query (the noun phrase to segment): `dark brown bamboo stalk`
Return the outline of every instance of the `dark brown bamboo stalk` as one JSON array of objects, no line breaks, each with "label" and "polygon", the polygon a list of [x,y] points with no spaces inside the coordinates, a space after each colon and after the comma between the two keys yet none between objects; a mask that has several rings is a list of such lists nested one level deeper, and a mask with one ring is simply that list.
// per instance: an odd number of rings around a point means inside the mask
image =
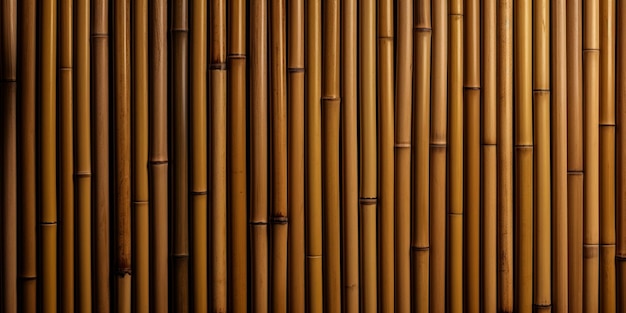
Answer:
[{"label": "dark brown bamboo stalk", "polygon": [[[230,219],[229,242],[230,246],[229,257],[230,264],[229,273],[229,307],[234,312],[247,312],[248,304],[247,279],[248,275],[247,252],[247,207],[246,136],[247,132],[246,123],[246,36],[246,0],[238,0],[230,2],[228,64],[230,72],[228,90],[229,106],[228,129],[230,134],[229,153],[229,181]],[[302,260],[302,267],[304,267],[304,260]]]},{"label": "dark brown bamboo stalk", "polygon": [[173,206],[172,211],[172,240],[173,284],[175,288],[173,293],[172,306],[176,312],[189,312],[189,306],[189,220],[188,151],[188,88],[187,84],[188,72],[188,0],[176,0],[172,5],[170,30],[172,43],[171,51],[172,71],[173,78],[171,82],[172,98],[172,135],[173,171],[172,202]]},{"label": "dark brown bamboo stalk", "polygon": [[150,179],[149,183],[150,201],[151,236],[150,251],[151,258],[150,271],[150,307],[152,312],[168,312],[168,191],[168,179],[167,98],[167,0],[157,0],[149,2],[149,53],[148,57],[149,75],[149,128],[150,136],[148,162]]},{"label": "dark brown bamboo stalk", "polygon": [[95,296],[94,311],[102,313],[110,312],[110,229],[109,216],[110,212],[109,163],[109,36],[109,0],[94,0],[91,7],[91,48],[93,69],[91,73],[93,96],[92,104],[93,138],[93,155],[94,173],[93,194],[94,210],[93,222],[94,228],[94,267],[95,273],[94,292]]},{"label": "dark brown bamboo stalk", "polygon": [[[616,295],[623,295],[626,290],[626,127],[622,127],[626,124],[626,19],[622,18],[617,19],[617,44],[616,62],[617,66],[616,71],[617,76],[616,95],[616,109],[617,113],[616,120],[617,124],[616,147],[616,152],[615,156],[617,165],[616,178],[616,255],[615,259],[616,273]],[[626,297],[617,296],[616,310],[621,311],[626,310]],[[621,17],[626,16],[626,3],[620,1],[617,8],[617,16]]]},{"label": "dark brown bamboo stalk", "polygon": [[131,309],[131,186],[131,118],[130,104],[131,100],[130,37],[130,0],[116,0],[114,4],[114,17],[116,21],[114,28],[114,82],[115,94],[114,98],[115,122],[115,160],[114,180],[115,214],[115,225],[116,267],[115,271],[116,277],[115,311],[130,313]]},{"label": "dark brown bamboo stalk", "polygon": [[21,209],[18,211],[19,227],[18,237],[22,245],[19,252],[18,261],[18,293],[24,295],[18,299],[18,308],[20,312],[33,313],[37,310],[37,241],[36,234],[37,222],[36,213],[37,207],[36,146],[36,66],[37,62],[36,47],[37,38],[36,33],[37,9],[36,0],[17,1],[17,33],[18,48],[17,68],[20,79],[18,90],[18,139],[17,174],[18,204]]}]

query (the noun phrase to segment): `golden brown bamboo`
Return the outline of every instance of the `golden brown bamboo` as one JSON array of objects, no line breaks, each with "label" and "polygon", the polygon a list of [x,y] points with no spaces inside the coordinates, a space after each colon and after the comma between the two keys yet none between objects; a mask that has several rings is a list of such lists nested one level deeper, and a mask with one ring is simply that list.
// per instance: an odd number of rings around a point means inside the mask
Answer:
[{"label": "golden brown bamboo", "polygon": [[132,107],[132,146],[133,150],[132,169],[132,207],[133,211],[132,222],[133,275],[132,285],[133,305],[134,312],[145,313],[150,311],[149,295],[150,285],[150,248],[149,229],[150,225],[149,206],[148,159],[149,127],[148,98],[148,7],[148,0],[139,0],[134,2],[132,21],[133,36],[132,59],[133,96]]},{"label": "golden brown bamboo", "polygon": [[[343,311],[355,313],[359,311],[359,228],[358,152],[357,107],[357,53],[357,27],[358,13],[356,0],[342,1],[342,49],[341,62],[342,66],[341,77],[342,88],[341,93],[342,104],[341,125],[342,158],[341,160],[342,176],[341,187],[342,223],[343,261],[342,268],[343,278],[342,282],[343,288],[342,296],[344,300]],[[289,14],[299,19],[303,17],[302,13]],[[410,215],[406,217],[409,222],[409,235],[410,233]],[[295,132],[290,131],[290,139]],[[410,187],[410,180],[406,186]],[[295,217],[291,214],[293,222]],[[298,54],[303,56],[303,52]]]},{"label": "golden brown bamboo", "polygon": [[552,41],[551,45],[552,91],[551,119],[552,129],[552,161],[552,245],[552,293],[553,297],[552,302],[555,312],[569,312],[568,301],[568,270],[566,265],[568,261],[567,184],[567,75],[567,56],[566,37],[562,35],[566,33],[566,2],[562,0],[551,1],[551,18],[552,22],[551,35]]},{"label": "golden brown bamboo", "polygon": [[616,312],[616,275],[615,246],[614,244],[612,245],[600,245],[600,268],[601,268],[599,280],[600,281],[599,312]]},{"label": "golden brown bamboo", "polygon": [[95,275],[94,290],[95,296],[94,311],[99,312],[110,312],[110,229],[109,216],[110,212],[109,173],[109,33],[109,0],[94,0],[91,7],[91,28],[92,60],[93,68],[92,72],[93,100],[92,118],[94,130],[93,134],[94,144],[93,152],[94,176],[95,177],[93,187],[95,192],[93,196],[94,208],[94,254],[95,260],[94,265]]},{"label": "golden brown bamboo", "polygon": [[167,0],[149,1],[149,53],[148,57],[149,75],[149,127],[150,136],[148,162],[150,180],[149,184],[151,222],[150,267],[150,307],[152,312],[168,312],[168,224],[168,146],[167,131],[168,127],[167,108],[167,9]]},{"label": "golden brown bamboo", "polygon": [[19,227],[18,237],[22,245],[18,258],[18,293],[22,295],[18,300],[18,308],[20,312],[33,313],[37,310],[37,245],[36,230],[37,220],[36,216],[37,204],[36,191],[37,187],[36,166],[36,93],[36,64],[37,60],[36,47],[37,36],[36,38],[37,5],[35,0],[17,1],[17,30],[18,48],[17,68],[20,79],[17,97],[19,105],[18,113],[18,153],[17,172],[18,204],[22,208],[18,211]]},{"label": "golden brown bamboo", "polygon": [[43,312],[57,312],[57,306],[57,173],[56,169],[57,151],[56,147],[57,135],[56,113],[57,109],[56,97],[57,49],[57,1],[46,1],[42,3],[40,20],[41,43],[39,76],[40,80],[40,110],[39,114],[40,150],[40,175],[41,182],[40,189],[42,202],[39,216],[42,242],[41,249],[42,283],[41,287]]},{"label": "golden brown bamboo", "polygon": [[230,1],[229,28],[229,36],[228,58],[230,71],[228,88],[229,108],[228,126],[230,135],[229,154],[229,188],[230,214],[229,259],[230,263],[229,274],[229,306],[233,312],[247,312],[248,303],[247,290],[247,220],[246,157],[247,153],[246,148],[246,49],[245,45],[246,37],[246,0]]},{"label": "golden brown bamboo", "polygon": [[[583,252],[583,176],[582,172],[570,172],[568,175],[568,216],[567,220],[568,226],[568,278],[570,285],[568,290],[569,296],[569,301],[568,301],[570,312],[583,312]],[[572,299],[572,297],[577,297],[580,299]]]},{"label": "golden brown bamboo", "polygon": [[171,135],[172,143],[173,162],[172,211],[172,262],[173,272],[172,276],[174,289],[172,300],[172,306],[176,312],[189,312],[189,235],[188,231],[189,221],[189,205],[188,201],[189,193],[188,178],[189,174],[188,159],[188,88],[187,84],[188,70],[188,2],[184,0],[177,0],[172,5],[170,30],[172,46],[171,50],[172,54],[171,61],[172,79],[171,83],[172,101],[171,113],[172,117],[172,131]]},{"label": "golden brown bamboo", "polygon": [[417,2],[414,8],[414,34],[413,47],[414,51],[413,80],[413,94],[412,127],[412,180],[413,184],[409,190],[413,195],[411,206],[412,222],[411,243],[411,258],[413,259],[411,268],[412,290],[409,295],[412,300],[413,311],[424,312],[429,311],[429,260],[430,254],[429,191],[429,173],[430,163],[429,152],[430,130],[431,70],[431,47],[432,37],[430,1],[422,0]]},{"label": "golden brown bamboo", "polygon": [[394,184],[395,222],[395,262],[394,266],[396,275],[394,288],[395,294],[395,310],[402,312],[409,312],[411,308],[411,269],[410,265],[411,215],[411,170],[411,139],[413,53],[413,2],[408,0],[397,1],[397,25],[396,76],[395,95],[396,99],[394,152],[395,152],[394,166],[395,176]]},{"label": "golden brown bamboo", "polygon": [[258,312],[268,312],[268,302],[269,278],[268,267],[268,229],[267,224],[268,212],[268,175],[267,170],[268,158],[267,83],[267,15],[266,0],[251,0],[250,15],[250,55],[251,59],[250,74],[250,155],[251,159],[250,166],[250,219],[251,241],[251,306]]},{"label": "golden brown bamboo", "polygon": [[[626,127],[622,127],[626,121],[626,20],[622,18],[617,20],[617,47],[616,60],[617,66],[616,70],[617,76],[616,89],[617,93],[616,98],[617,115],[616,120],[617,124],[616,145],[616,222],[615,226],[616,230],[616,255],[615,259],[616,271],[616,295],[623,295],[626,290],[626,165],[625,161],[626,159]],[[618,311],[622,311],[626,310],[626,297],[618,296],[616,305]],[[626,3],[620,1],[617,8],[617,16],[626,16]]]},{"label": "golden brown bamboo", "polygon": [[448,49],[448,1],[432,1],[432,34],[431,105],[430,152],[430,174],[429,178],[430,190],[430,257],[429,261],[430,269],[429,303],[431,312],[445,312],[446,297],[446,267],[445,263],[446,247],[446,163],[447,137],[447,97],[448,65],[447,61]]},{"label": "golden brown bamboo", "polygon": [[[378,285],[377,264],[377,231],[376,227],[377,221],[377,150],[376,99],[377,99],[376,78],[376,0],[365,0],[359,7],[359,46],[360,56],[359,60],[360,76],[359,84],[360,102],[359,120],[360,126],[360,163],[359,201],[360,215],[360,279],[362,287],[361,292],[361,307],[364,312],[377,312],[378,304],[377,290]],[[309,67],[309,73],[313,70]]]},{"label": "golden brown bamboo", "polygon": [[497,5],[496,41],[498,46],[496,61],[496,96],[498,100],[497,121],[497,190],[497,201],[498,221],[497,225],[498,251],[498,311],[513,312],[513,231],[512,218],[513,212],[512,171],[512,126],[512,102],[513,98],[512,87],[513,56],[512,49],[512,27],[512,0],[500,0]]}]

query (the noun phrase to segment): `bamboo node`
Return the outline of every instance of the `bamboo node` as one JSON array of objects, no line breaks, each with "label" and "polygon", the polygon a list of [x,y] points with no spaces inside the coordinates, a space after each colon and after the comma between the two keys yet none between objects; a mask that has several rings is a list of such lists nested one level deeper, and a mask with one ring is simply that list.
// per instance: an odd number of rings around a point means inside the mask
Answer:
[{"label": "bamboo node", "polygon": [[550,304],[534,304],[534,307],[537,309],[547,309],[552,308],[552,305]]},{"label": "bamboo node", "polygon": [[109,34],[107,33],[92,33],[91,36],[91,38],[103,38],[107,39],[109,38]]},{"label": "bamboo node", "polygon": [[445,148],[447,147],[447,143],[430,143],[430,148]]},{"label": "bamboo node", "polygon": [[227,55],[227,59],[241,59],[245,60],[247,58],[245,54],[232,53],[232,54]]},{"label": "bamboo node", "polygon": [[288,217],[282,216],[276,216],[272,217],[272,224],[288,224]]},{"label": "bamboo node", "polygon": [[618,262],[626,262],[626,255],[623,256],[617,255],[616,254],[615,259]]},{"label": "bamboo node", "polygon": [[221,63],[213,63],[209,65],[209,70],[227,70],[227,64],[223,62],[219,62]]},{"label": "bamboo node", "polygon": [[464,90],[476,90],[480,91],[481,89],[481,87],[479,86],[465,86],[464,84]]},{"label": "bamboo node", "polygon": [[395,143],[394,147],[397,148],[411,148],[411,144],[410,142],[408,143]]},{"label": "bamboo node", "polygon": [[305,72],[305,68],[303,67],[291,67],[289,68],[288,69],[288,73],[303,73]]},{"label": "bamboo node", "polygon": [[249,225],[254,226],[266,226],[269,224],[265,221],[253,221],[249,223],[251,224]]},{"label": "bamboo node", "polygon": [[550,94],[550,89],[533,89],[533,94]]},{"label": "bamboo node", "polygon": [[340,97],[339,96],[335,96],[330,95],[326,96],[321,97],[321,100],[324,101],[330,101],[328,102],[335,101],[340,101]]},{"label": "bamboo node", "polygon": [[366,205],[369,204],[377,204],[377,198],[359,198],[359,203],[362,204]]},{"label": "bamboo node", "polygon": [[55,221],[41,221],[40,224],[40,226],[56,226],[57,224],[57,222]]},{"label": "bamboo node", "polygon": [[616,123],[612,122],[614,123],[606,123],[602,122],[598,124],[600,125],[598,126],[603,127],[611,127],[615,128],[616,127]]},{"label": "bamboo node", "polygon": [[155,160],[151,161],[148,161],[149,165],[166,165],[168,164],[168,160]]},{"label": "bamboo node", "polygon": [[432,28],[426,27],[414,27],[414,31],[417,32],[432,32]]},{"label": "bamboo node", "polygon": [[173,28],[169,31],[172,33],[178,33],[187,34],[189,32],[188,28]]},{"label": "bamboo node", "polygon": [[428,246],[424,247],[412,246],[411,249],[411,251],[429,251],[430,249],[430,247]]},{"label": "bamboo node", "polygon": [[391,42],[394,38],[394,36],[378,36],[377,38],[380,40],[391,40]]},{"label": "bamboo node", "polygon": [[92,172],[88,171],[79,171],[75,173],[76,177],[81,178],[87,178],[92,176]]},{"label": "bamboo node", "polygon": [[584,171],[580,170],[568,170],[567,174],[570,175],[583,175],[584,173]]},{"label": "bamboo node", "polygon": [[116,275],[120,277],[123,277],[127,275],[132,276],[132,272],[131,268],[118,268],[116,271]]},{"label": "bamboo node", "polygon": [[205,190],[201,191],[193,191],[192,189],[191,194],[192,196],[199,195],[208,195],[208,191]]},{"label": "bamboo node", "polygon": [[18,280],[25,281],[30,281],[37,280],[38,277],[36,275],[34,276],[20,276],[19,275]]}]

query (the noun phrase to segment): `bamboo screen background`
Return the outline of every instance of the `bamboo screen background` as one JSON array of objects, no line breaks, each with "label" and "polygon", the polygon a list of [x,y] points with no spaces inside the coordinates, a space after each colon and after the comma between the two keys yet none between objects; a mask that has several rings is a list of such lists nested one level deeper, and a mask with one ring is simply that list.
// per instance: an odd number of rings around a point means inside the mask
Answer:
[{"label": "bamboo screen background", "polygon": [[268,0],[0,0],[1,137],[0,298],[1,312],[323,312],[513,312],[626,312],[626,144],[626,13],[626,2],[603,0],[480,1],[476,0]]}]

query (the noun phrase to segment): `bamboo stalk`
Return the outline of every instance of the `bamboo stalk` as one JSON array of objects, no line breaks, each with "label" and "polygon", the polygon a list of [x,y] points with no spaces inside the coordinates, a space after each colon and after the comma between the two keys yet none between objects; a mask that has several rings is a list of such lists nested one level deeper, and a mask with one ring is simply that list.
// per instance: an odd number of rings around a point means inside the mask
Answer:
[{"label": "bamboo stalk", "polygon": [[18,308],[20,312],[33,313],[37,310],[37,240],[36,229],[37,220],[36,213],[37,209],[36,140],[36,72],[37,56],[36,52],[37,32],[36,28],[37,5],[35,0],[17,1],[17,30],[18,48],[17,68],[20,79],[18,90],[18,138],[17,174],[18,204],[22,208],[18,212],[19,231],[18,237],[22,244],[18,257],[18,293],[24,296],[18,298]]},{"label": "bamboo stalk", "polygon": [[[359,89],[360,109],[359,113],[360,133],[360,149],[359,153],[360,157],[359,207],[360,211],[360,279],[362,283],[361,296],[361,307],[364,312],[376,312],[378,308],[378,302],[377,291],[378,287],[377,264],[377,241],[376,217],[377,209],[377,149],[376,101],[377,97],[376,82],[376,1],[366,0],[359,7],[359,48],[360,54],[359,63],[360,73]],[[310,74],[313,68],[308,67]]]},{"label": "bamboo stalk", "polygon": [[446,297],[446,267],[445,263],[446,247],[446,164],[447,136],[447,94],[448,68],[447,64],[448,46],[448,1],[433,1],[432,6],[432,42],[431,105],[430,152],[430,176],[429,180],[430,188],[430,215],[429,219],[430,227],[430,281],[429,292],[430,296],[429,303],[431,312],[445,312]]},{"label": "bamboo stalk", "polygon": [[413,37],[414,57],[413,104],[415,108],[412,112],[412,175],[413,185],[410,190],[413,195],[411,211],[412,211],[411,255],[412,259],[412,291],[409,296],[413,299],[412,307],[414,311],[425,312],[429,311],[429,282],[430,234],[429,211],[430,194],[429,175],[430,162],[429,153],[430,126],[431,74],[431,47],[432,37],[430,1],[423,0],[416,3],[414,10],[414,30]]},{"label": "bamboo stalk", "polygon": [[[230,134],[229,157],[230,163],[229,174],[230,226],[230,252],[229,257],[230,261],[229,288],[229,306],[233,312],[247,312],[248,303],[247,288],[247,224],[246,153],[246,54],[245,42],[246,38],[246,0],[230,1],[230,13],[229,26],[230,32],[228,58],[230,71],[228,91],[229,103],[229,113],[228,126]],[[301,264],[304,266],[304,259]]]},{"label": "bamboo stalk", "polygon": [[168,308],[168,191],[168,179],[167,98],[167,4],[165,0],[149,2],[149,5],[149,52],[148,58],[149,72],[149,114],[150,136],[148,162],[150,180],[149,184],[151,221],[151,232],[150,257],[152,262],[150,266],[150,300],[150,307],[152,312],[166,312]]},{"label": "bamboo stalk", "polygon": [[[341,8],[342,12],[342,35],[341,62],[342,66],[341,77],[342,88],[341,93],[342,100],[341,125],[342,158],[341,160],[342,176],[341,186],[342,223],[343,261],[342,267],[343,277],[343,291],[342,296],[345,301],[342,309],[346,312],[359,312],[360,281],[359,276],[359,220],[358,149],[357,94],[358,90],[357,69],[358,53],[357,38],[357,23],[358,17],[357,0],[344,1]],[[409,235],[410,233],[410,215],[406,218],[409,222]],[[410,306],[410,297],[406,299]],[[406,186],[410,187],[410,180]],[[294,13],[289,16],[298,16]]]},{"label": "bamboo stalk", "polygon": [[250,75],[250,155],[251,159],[250,166],[250,217],[251,239],[251,305],[258,312],[268,312],[268,302],[268,234],[267,225],[268,211],[268,177],[267,168],[268,160],[267,91],[267,12],[265,0],[251,0],[250,17],[250,54],[251,58]]},{"label": "bamboo stalk", "polygon": [[149,142],[148,55],[148,0],[138,0],[134,2],[132,21],[133,25],[132,70],[133,85],[132,120],[132,139],[133,149],[132,178],[133,214],[132,218],[133,256],[133,308],[135,312],[146,313],[150,311],[150,242],[149,229],[150,225],[149,204],[148,160]]},{"label": "bamboo stalk", "polygon": [[[569,305],[570,311],[581,312],[583,311],[582,305],[583,301],[582,297],[583,293],[583,205],[583,176],[582,172],[569,172],[568,176],[568,217],[567,222],[569,227],[568,230],[568,275],[570,286],[568,291],[569,295]],[[572,299],[570,298],[578,296],[581,299]],[[578,308],[574,305],[580,305]]]},{"label": "bamboo stalk", "polygon": [[191,272],[193,276],[191,288],[192,292],[191,298],[192,302],[191,306],[195,312],[207,312],[208,308],[207,296],[208,292],[208,246],[207,242],[208,232],[208,218],[207,195],[208,191],[207,174],[207,93],[206,89],[207,81],[207,12],[206,1],[198,0],[193,0],[190,7],[191,17],[190,74],[190,95],[191,105],[190,109],[191,167],[191,188],[190,192],[192,228],[191,249]]},{"label": "bamboo stalk", "polygon": [[172,302],[176,312],[189,312],[189,235],[188,231],[189,221],[189,206],[188,199],[189,193],[188,178],[189,174],[188,157],[188,58],[188,4],[186,0],[179,0],[172,3],[171,24],[170,29],[172,41],[172,71],[173,79],[171,88],[173,105],[171,109],[173,128],[172,138],[173,166],[173,176],[174,184],[172,194],[173,200],[172,225],[173,229],[172,240],[173,283],[175,287]]},{"label": "bamboo stalk", "polygon": [[[626,160],[626,147],[625,143],[626,135],[626,127],[623,126],[626,120],[626,25],[626,20],[622,18],[617,20],[617,47],[616,60],[617,66],[616,71],[617,75],[616,98],[617,115],[616,120],[617,124],[616,145],[616,196],[616,255],[615,259],[616,273],[616,295],[622,295],[626,290],[626,169],[624,160]],[[626,310],[626,297],[618,296],[616,306],[618,311],[622,311]],[[626,3],[620,2],[617,8],[617,16],[626,16]]]},{"label": "bamboo stalk", "polygon": [[42,199],[41,207],[39,216],[40,220],[42,265],[42,312],[57,312],[57,197],[56,144],[57,137],[56,126],[56,114],[57,110],[56,95],[56,89],[57,35],[56,31],[57,21],[57,1],[46,1],[42,4],[40,18],[41,44],[40,61],[41,67],[39,71],[40,79],[40,125],[39,129],[40,135],[40,159],[41,183],[40,187]]}]

